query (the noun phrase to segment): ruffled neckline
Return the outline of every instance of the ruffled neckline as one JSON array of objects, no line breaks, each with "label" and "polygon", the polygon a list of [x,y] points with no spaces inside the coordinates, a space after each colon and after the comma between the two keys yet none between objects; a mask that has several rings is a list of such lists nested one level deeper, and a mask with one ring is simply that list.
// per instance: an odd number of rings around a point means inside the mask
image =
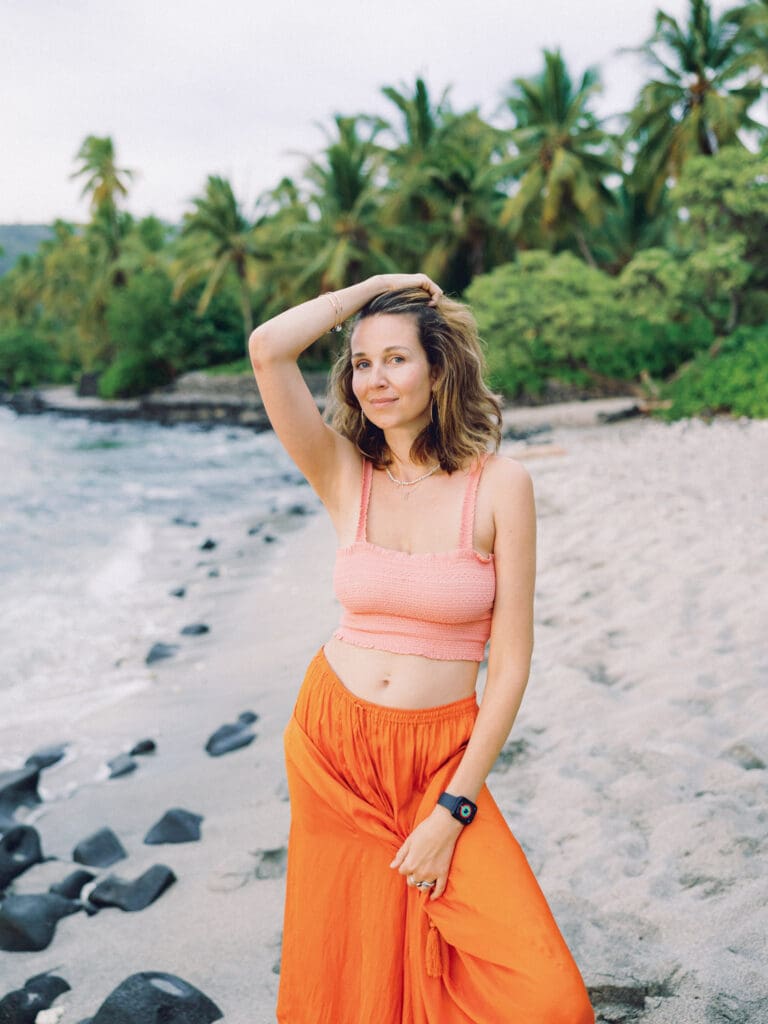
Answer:
[{"label": "ruffled neckline", "polygon": [[337,548],[337,554],[351,553],[358,548],[369,549],[383,554],[388,557],[393,557],[403,559],[426,559],[431,560],[472,558],[482,564],[491,564],[494,560],[494,553],[482,554],[471,547],[460,547],[442,552],[409,552],[399,549],[393,549],[375,544],[367,540],[355,540],[349,545]]}]

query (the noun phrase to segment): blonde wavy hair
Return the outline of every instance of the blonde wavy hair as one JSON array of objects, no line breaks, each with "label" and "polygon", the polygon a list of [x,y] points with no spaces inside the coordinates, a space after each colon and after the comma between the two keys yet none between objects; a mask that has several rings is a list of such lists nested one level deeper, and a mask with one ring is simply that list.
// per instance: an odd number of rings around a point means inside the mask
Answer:
[{"label": "blonde wavy hair", "polygon": [[413,461],[424,464],[437,460],[443,470],[451,474],[487,451],[490,445],[497,451],[501,437],[501,405],[484,381],[485,361],[475,320],[468,306],[444,296],[439,298],[436,306],[429,306],[430,296],[423,288],[409,288],[380,294],[363,307],[348,325],[342,350],[331,371],[328,396],[328,417],[332,427],[355,444],[359,451],[379,469],[393,462],[383,432],[364,416],[352,389],[351,339],[357,326],[365,318],[378,315],[411,316],[415,322],[420,343],[435,374],[431,421],[414,440],[410,454]]}]

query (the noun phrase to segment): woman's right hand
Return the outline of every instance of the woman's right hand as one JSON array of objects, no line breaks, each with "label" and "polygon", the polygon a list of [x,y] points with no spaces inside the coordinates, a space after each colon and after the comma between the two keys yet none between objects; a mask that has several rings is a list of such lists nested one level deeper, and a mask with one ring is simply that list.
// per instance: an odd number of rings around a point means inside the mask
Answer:
[{"label": "woman's right hand", "polygon": [[430,296],[429,305],[435,306],[438,300],[443,294],[443,290],[425,274],[381,274],[376,276],[381,285],[381,292],[394,291],[407,288],[423,288]]}]

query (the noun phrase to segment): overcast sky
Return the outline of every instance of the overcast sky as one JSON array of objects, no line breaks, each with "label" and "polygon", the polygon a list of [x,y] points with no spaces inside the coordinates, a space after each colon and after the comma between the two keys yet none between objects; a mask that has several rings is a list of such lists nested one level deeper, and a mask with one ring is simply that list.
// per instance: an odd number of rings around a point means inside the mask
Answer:
[{"label": "overcast sky", "polygon": [[[256,196],[287,174],[299,174],[303,153],[317,153],[324,137],[316,122],[328,124],[334,113],[391,113],[395,110],[379,93],[383,84],[412,86],[416,75],[424,76],[435,98],[449,84],[455,109],[476,105],[491,118],[510,79],[539,71],[542,48],[560,46],[574,75],[592,63],[601,65],[605,87],[597,107],[602,116],[627,109],[647,72],[636,55],[617,55],[618,48],[638,45],[650,35],[657,7],[683,19],[690,0],[415,0],[221,0],[217,3],[187,0],[0,0],[0,223],[48,222],[57,217],[83,221],[88,213],[79,182],[70,180],[75,154],[87,134],[113,136],[120,166],[136,170],[127,206],[136,215],[154,214],[175,222],[212,173],[229,176],[248,213]],[[734,4],[713,0],[717,14]]]}]

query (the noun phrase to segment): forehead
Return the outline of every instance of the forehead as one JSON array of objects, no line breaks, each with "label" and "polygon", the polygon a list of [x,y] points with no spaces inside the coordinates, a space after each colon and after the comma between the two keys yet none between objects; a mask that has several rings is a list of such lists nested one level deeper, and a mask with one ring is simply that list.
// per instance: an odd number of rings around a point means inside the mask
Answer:
[{"label": "forehead", "polygon": [[350,344],[352,355],[360,353],[370,354],[381,351],[385,348],[402,346],[418,351],[423,351],[419,338],[418,329],[415,318],[409,315],[381,314],[364,318],[356,327],[350,339]]}]

